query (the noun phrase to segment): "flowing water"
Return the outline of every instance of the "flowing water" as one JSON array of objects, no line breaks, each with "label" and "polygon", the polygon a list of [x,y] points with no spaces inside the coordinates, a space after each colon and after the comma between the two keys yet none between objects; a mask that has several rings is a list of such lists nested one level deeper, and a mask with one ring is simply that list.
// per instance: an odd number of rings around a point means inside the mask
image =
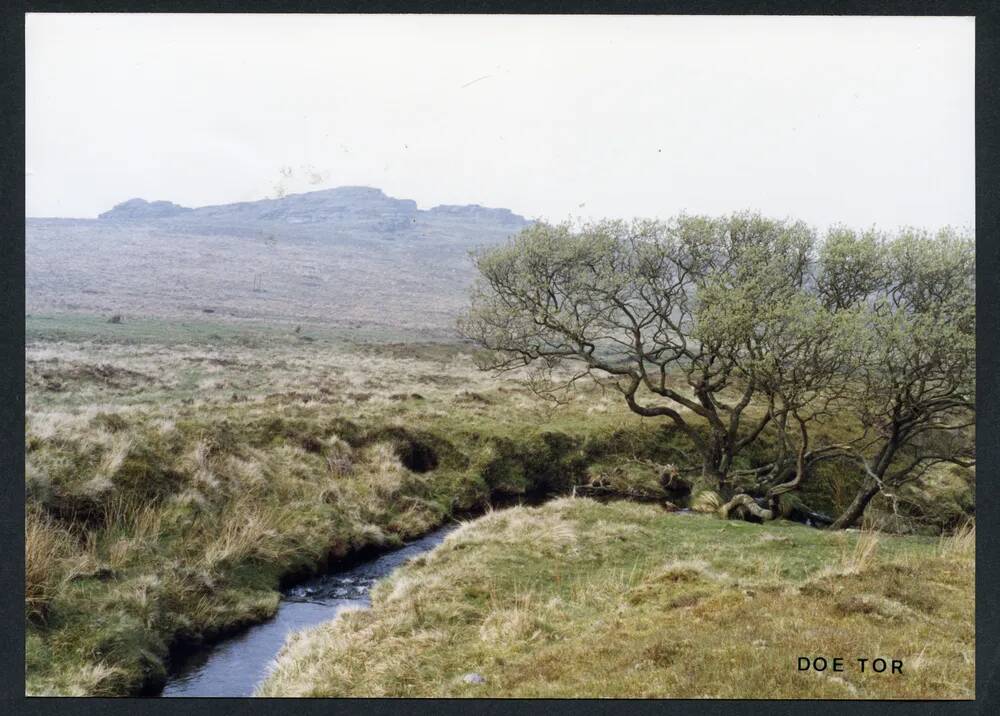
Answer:
[{"label": "flowing water", "polygon": [[290,632],[317,625],[332,619],[345,608],[368,608],[370,604],[370,590],[375,582],[409,559],[438,545],[457,526],[452,523],[402,547],[351,567],[318,576],[285,591],[276,614],[272,619],[190,655],[168,681],[161,695],[168,697],[243,697],[252,695],[254,689],[269,673],[274,659]]}]

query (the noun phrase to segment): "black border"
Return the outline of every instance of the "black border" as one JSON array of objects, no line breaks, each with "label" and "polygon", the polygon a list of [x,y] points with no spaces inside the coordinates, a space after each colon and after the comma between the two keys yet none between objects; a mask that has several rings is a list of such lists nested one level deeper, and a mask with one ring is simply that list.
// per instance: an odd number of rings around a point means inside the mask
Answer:
[{"label": "black border", "polygon": [[988,0],[554,0],[538,2],[522,0],[413,0],[331,0],[310,2],[303,0],[23,0],[25,12],[247,12],[268,13],[285,12],[308,13],[434,13],[495,14],[508,13],[531,14],[711,14],[748,15],[984,15],[992,3]]},{"label": "black border", "polygon": [[[1000,608],[1000,583],[994,566],[1000,561],[1000,528],[995,517],[999,505],[990,481],[1000,462],[998,425],[1000,377],[995,370],[992,351],[1000,334],[1000,236],[1000,148],[996,73],[1000,67],[1000,3],[995,0],[722,0],[634,0],[558,0],[534,4],[523,0],[454,2],[449,0],[312,2],[302,0],[27,0],[3,3],[0,30],[0,144],[4,145],[0,161],[0,227],[3,239],[0,255],[0,366],[0,496],[0,618],[8,644],[0,653],[0,710],[6,713],[70,714],[193,713],[234,714],[251,709],[302,716],[345,713],[376,714],[421,711],[444,714],[544,712],[550,714],[634,712],[644,714],[699,712],[705,714],[756,713],[838,713],[877,714],[927,712],[938,714],[1000,713],[1000,644],[995,616]],[[976,624],[976,702],[852,701],[537,700],[275,699],[31,699],[24,697],[23,562],[24,296],[24,12],[342,12],[588,14],[927,15],[976,16],[976,148],[977,324],[978,456],[984,487],[977,490],[978,512],[989,517],[978,524]]]}]

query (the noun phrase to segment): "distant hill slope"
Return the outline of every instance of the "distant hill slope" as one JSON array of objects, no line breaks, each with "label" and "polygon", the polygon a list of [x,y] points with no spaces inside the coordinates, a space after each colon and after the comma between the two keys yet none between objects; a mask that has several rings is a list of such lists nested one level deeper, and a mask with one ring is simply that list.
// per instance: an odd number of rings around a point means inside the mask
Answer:
[{"label": "distant hill slope", "polygon": [[332,224],[369,226],[372,222],[382,230],[390,231],[414,228],[421,224],[433,223],[439,219],[456,219],[500,226],[522,226],[529,222],[507,209],[493,209],[475,205],[458,206],[444,205],[421,211],[413,200],[390,198],[378,188],[349,186],[276,198],[191,209],[166,201],[149,202],[139,198],[129,200],[100,215],[100,219],[110,221],[129,221],[170,218],[193,224],[208,222],[244,223],[273,222],[293,224]]},{"label": "distant hill slope", "polygon": [[477,246],[497,244],[531,223],[508,209],[444,205],[421,211],[413,200],[396,199],[370,187],[342,187],[258,201],[190,208],[167,201],[127,200],[94,219],[26,219],[26,284],[27,312],[79,312],[188,318],[211,313],[216,318],[421,329],[447,335],[464,304],[473,272],[468,252]]}]

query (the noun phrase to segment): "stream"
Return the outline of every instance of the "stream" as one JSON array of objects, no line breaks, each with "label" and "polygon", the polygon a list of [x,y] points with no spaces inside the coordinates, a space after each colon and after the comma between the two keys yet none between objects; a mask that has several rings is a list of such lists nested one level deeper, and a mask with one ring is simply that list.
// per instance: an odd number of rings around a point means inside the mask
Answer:
[{"label": "stream", "polygon": [[[376,581],[385,577],[409,559],[433,549],[459,526],[452,522],[394,550],[323,573],[283,590],[276,614],[270,619],[187,655],[174,669],[160,695],[166,697],[249,697],[270,672],[275,658],[291,632],[315,626],[333,619],[345,608],[369,608],[371,604],[370,591]],[[494,503],[494,507],[509,507],[515,504],[536,505],[544,502],[547,496],[540,494],[516,497]],[[674,514],[690,514],[691,510],[683,509]]]},{"label": "stream", "polygon": [[358,564],[317,576],[283,591],[277,613],[269,620],[188,656],[168,680],[161,695],[165,697],[250,697],[255,688],[269,673],[274,659],[291,632],[314,626],[333,619],[345,608],[369,608],[371,603],[370,591],[375,582],[384,577],[406,561],[437,546],[458,525],[449,524],[399,548]]}]

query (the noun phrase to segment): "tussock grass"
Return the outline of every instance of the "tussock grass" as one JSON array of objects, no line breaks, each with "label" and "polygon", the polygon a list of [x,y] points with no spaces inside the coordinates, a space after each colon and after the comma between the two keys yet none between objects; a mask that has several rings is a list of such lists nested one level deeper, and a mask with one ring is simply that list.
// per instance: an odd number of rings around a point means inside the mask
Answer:
[{"label": "tussock grass", "polygon": [[206,547],[197,564],[211,573],[226,565],[255,560],[266,562],[277,562],[287,556],[281,549],[282,533],[281,526],[282,512],[279,506],[271,504],[262,504],[250,499],[243,499],[235,502],[222,518],[221,523],[206,538]]},{"label": "tussock grass", "polygon": [[975,522],[968,521],[951,535],[942,535],[937,551],[941,557],[955,560],[962,563],[975,564],[976,534]]},{"label": "tussock grass", "polygon": [[26,616],[30,619],[43,620],[56,591],[63,569],[63,562],[69,551],[69,537],[54,524],[52,520],[35,509],[29,509],[25,523],[25,604]]},{"label": "tussock grass", "polygon": [[[481,509],[493,499],[537,490],[560,492],[597,477],[614,492],[659,495],[658,475],[636,464],[669,464],[686,439],[629,413],[622,403],[582,384],[558,410],[531,392],[516,373],[500,380],[476,370],[471,354],[455,346],[354,345],[339,335],[315,333],[315,342],[291,341],[288,329],[131,319],[119,326],[67,318],[38,322],[27,346],[26,466],[27,686],[28,693],[124,695],[163,679],[172,645],[197,643],[274,614],[281,580],[304,575],[365,546],[390,546],[424,533],[460,511]],[[707,560],[709,572],[737,581],[760,574],[780,585],[817,570],[817,555],[833,565],[853,543],[832,545],[795,532],[792,547],[781,538],[747,546],[752,536],[782,531],[694,518],[695,529],[671,533],[677,551],[640,563],[646,541],[658,539],[646,505],[622,504],[585,526],[573,517],[586,500],[561,499],[547,505],[558,521],[529,510],[495,514],[489,535],[473,525],[460,531],[470,542],[449,541],[425,560],[428,567],[480,549],[536,560],[540,571],[509,582],[509,562],[458,581],[492,608],[492,618],[464,606],[455,614],[513,650],[521,633],[543,644],[552,632],[530,628],[529,610],[553,619],[586,604],[597,620],[606,619],[655,567],[674,561]],[[426,580],[442,589],[452,586],[422,573],[410,583],[398,581],[402,625],[415,618],[413,636],[428,646],[452,638],[449,626],[433,622],[438,608],[426,594]],[[685,613],[711,607],[712,578],[691,583],[691,591],[664,598]],[[708,524],[724,563],[696,552]],[[635,559],[602,572],[601,565],[628,545]],[[531,579],[543,577],[560,586],[556,593],[540,598]],[[565,568],[566,560],[603,574],[604,581],[579,578],[582,567]],[[664,659],[673,645],[648,644],[649,659]],[[532,534],[534,552],[520,552],[524,533]],[[409,657],[402,651],[391,669],[404,669]],[[957,540],[942,549],[961,555]],[[590,528],[607,542],[595,544]]]},{"label": "tussock grass", "polygon": [[[173,643],[194,643],[273,614],[282,577],[307,574],[364,546],[390,546],[434,528],[455,512],[487,504],[492,497],[537,489],[554,489],[582,474],[582,449],[614,451],[607,436],[629,435],[629,450],[656,433],[622,410],[586,418],[586,395],[574,400],[575,407],[558,416],[526,389],[503,386],[476,371],[467,354],[452,349],[402,358],[386,351],[329,345],[292,346],[262,340],[256,347],[234,344],[40,342],[30,345],[26,445],[27,525],[29,570],[27,692],[126,694],[162,679]],[[541,538],[553,554],[573,544],[573,535],[561,528]],[[460,389],[475,393],[485,400],[455,402]],[[373,396],[361,404],[349,397],[362,391]],[[515,402],[519,420],[509,420]]]},{"label": "tussock grass", "polygon": [[707,513],[717,513],[721,508],[723,504],[721,497],[717,492],[710,490],[703,490],[694,495],[691,501],[690,509],[696,512]]},{"label": "tussock grass", "polygon": [[[652,506],[618,502],[603,504],[581,498],[558,500],[539,507],[496,511],[462,526],[426,557],[412,561],[375,589],[372,611],[346,613],[334,621],[300,633],[287,642],[271,675],[257,691],[260,696],[546,697],[604,697],[948,699],[972,697],[974,688],[972,607],[974,597],[973,572],[941,554],[934,539],[823,532],[780,521],[734,529],[708,515],[670,515]],[[903,658],[905,676],[895,678],[855,669],[857,656]],[[797,655],[845,656],[845,673],[799,673]],[[784,551],[799,568],[780,574],[773,563],[746,558],[753,544]],[[467,684],[460,678],[469,671],[484,675],[485,684]],[[559,543],[573,547],[550,553],[546,546]],[[837,574],[824,573],[825,565],[842,564]]]},{"label": "tussock grass", "polygon": [[858,535],[852,551],[845,554],[841,561],[840,570],[841,574],[857,574],[864,570],[873,560],[880,543],[880,537],[878,532],[872,529],[862,529]]}]

